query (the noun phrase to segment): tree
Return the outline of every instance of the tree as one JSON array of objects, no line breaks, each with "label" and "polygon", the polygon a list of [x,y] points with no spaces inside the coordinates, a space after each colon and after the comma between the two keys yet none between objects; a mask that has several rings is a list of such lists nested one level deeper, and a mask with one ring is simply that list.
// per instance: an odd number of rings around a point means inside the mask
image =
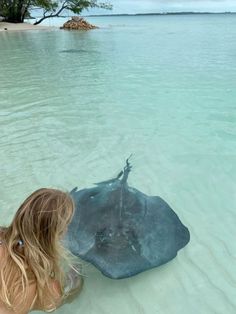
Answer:
[{"label": "tree", "polygon": [[44,20],[48,18],[61,16],[64,10],[70,11],[76,14],[80,14],[84,9],[95,8],[112,9],[112,5],[106,2],[100,2],[97,0],[0,0],[0,12],[7,22],[20,23],[24,22],[25,18],[30,17],[30,11],[34,9],[42,9],[42,16],[33,24],[35,25],[39,24]]}]

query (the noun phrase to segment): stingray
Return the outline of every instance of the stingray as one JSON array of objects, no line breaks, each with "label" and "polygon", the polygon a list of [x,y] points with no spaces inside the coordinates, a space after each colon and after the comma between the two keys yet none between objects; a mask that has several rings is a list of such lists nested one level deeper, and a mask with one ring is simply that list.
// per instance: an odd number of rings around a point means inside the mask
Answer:
[{"label": "stingray", "polygon": [[129,186],[127,182],[128,176],[131,170],[131,166],[127,158],[125,169],[114,179],[97,183],[95,187],[79,190],[75,187],[70,193],[74,200],[76,210],[65,237],[65,242],[67,247],[72,253],[80,258],[93,264],[106,276],[111,278],[118,279],[130,277],[144,271],[164,264],[176,257],[178,251],[186,245],[190,239],[190,234],[187,228],[181,222],[177,215],[165,201],[160,196],[148,196],[136,189]]}]

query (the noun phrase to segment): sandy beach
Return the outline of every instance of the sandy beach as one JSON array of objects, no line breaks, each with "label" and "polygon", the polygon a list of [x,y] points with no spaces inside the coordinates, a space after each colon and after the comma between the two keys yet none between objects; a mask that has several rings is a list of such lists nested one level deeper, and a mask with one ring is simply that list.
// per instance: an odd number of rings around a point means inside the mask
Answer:
[{"label": "sandy beach", "polygon": [[34,30],[46,30],[51,29],[51,27],[38,25],[35,25],[27,23],[16,23],[0,22],[0,31],[17,31]]}]

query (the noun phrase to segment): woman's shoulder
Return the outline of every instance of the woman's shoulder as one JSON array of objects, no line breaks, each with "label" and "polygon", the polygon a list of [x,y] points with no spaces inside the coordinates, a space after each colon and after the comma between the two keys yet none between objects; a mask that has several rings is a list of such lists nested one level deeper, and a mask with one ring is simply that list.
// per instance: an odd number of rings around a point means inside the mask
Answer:
[{"label": "woman's shoulder", "polygon": [[[17,314],[28,314],[32,309],[32,305],[34,301],[35,297],[36,285],[33,284],[32,286],[31,284],[28,290],[28,294],[24,303],[20,310],[19,311],[18,309]],[[14,310],[10,309],[9,309],[0,301],[0,313],[3,314],[14,314],[16,313]]]},{"label": "woman's shoulder", "polygon": [[49,283],[51,293],[52,293],[54,298],[54,302],[53,304],[48,300],[47,299],[47,295],[45,295],[44,300],[44,304],[41,304],[38,299],[36,299],[31,310],[36,311],[34,310],[45,311],[50,311],[54,310],[62,305],[62,293],[59,282],[57,280],[51,279]]}]

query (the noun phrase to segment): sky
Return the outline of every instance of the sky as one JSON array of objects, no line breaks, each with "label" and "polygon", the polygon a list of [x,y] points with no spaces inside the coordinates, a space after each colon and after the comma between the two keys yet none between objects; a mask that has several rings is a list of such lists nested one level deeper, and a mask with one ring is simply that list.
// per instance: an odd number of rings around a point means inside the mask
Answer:
[{"label": "sky", "polygon": [[109,0],[110,3],[113,4],[113,11],[99,10],[90,10],[89,14],[104,14],[119,14],[123,13],[128,14],[140,13],[144,13],[175,12],[191,11],[198,12],[236,12],[236,0]]}]

